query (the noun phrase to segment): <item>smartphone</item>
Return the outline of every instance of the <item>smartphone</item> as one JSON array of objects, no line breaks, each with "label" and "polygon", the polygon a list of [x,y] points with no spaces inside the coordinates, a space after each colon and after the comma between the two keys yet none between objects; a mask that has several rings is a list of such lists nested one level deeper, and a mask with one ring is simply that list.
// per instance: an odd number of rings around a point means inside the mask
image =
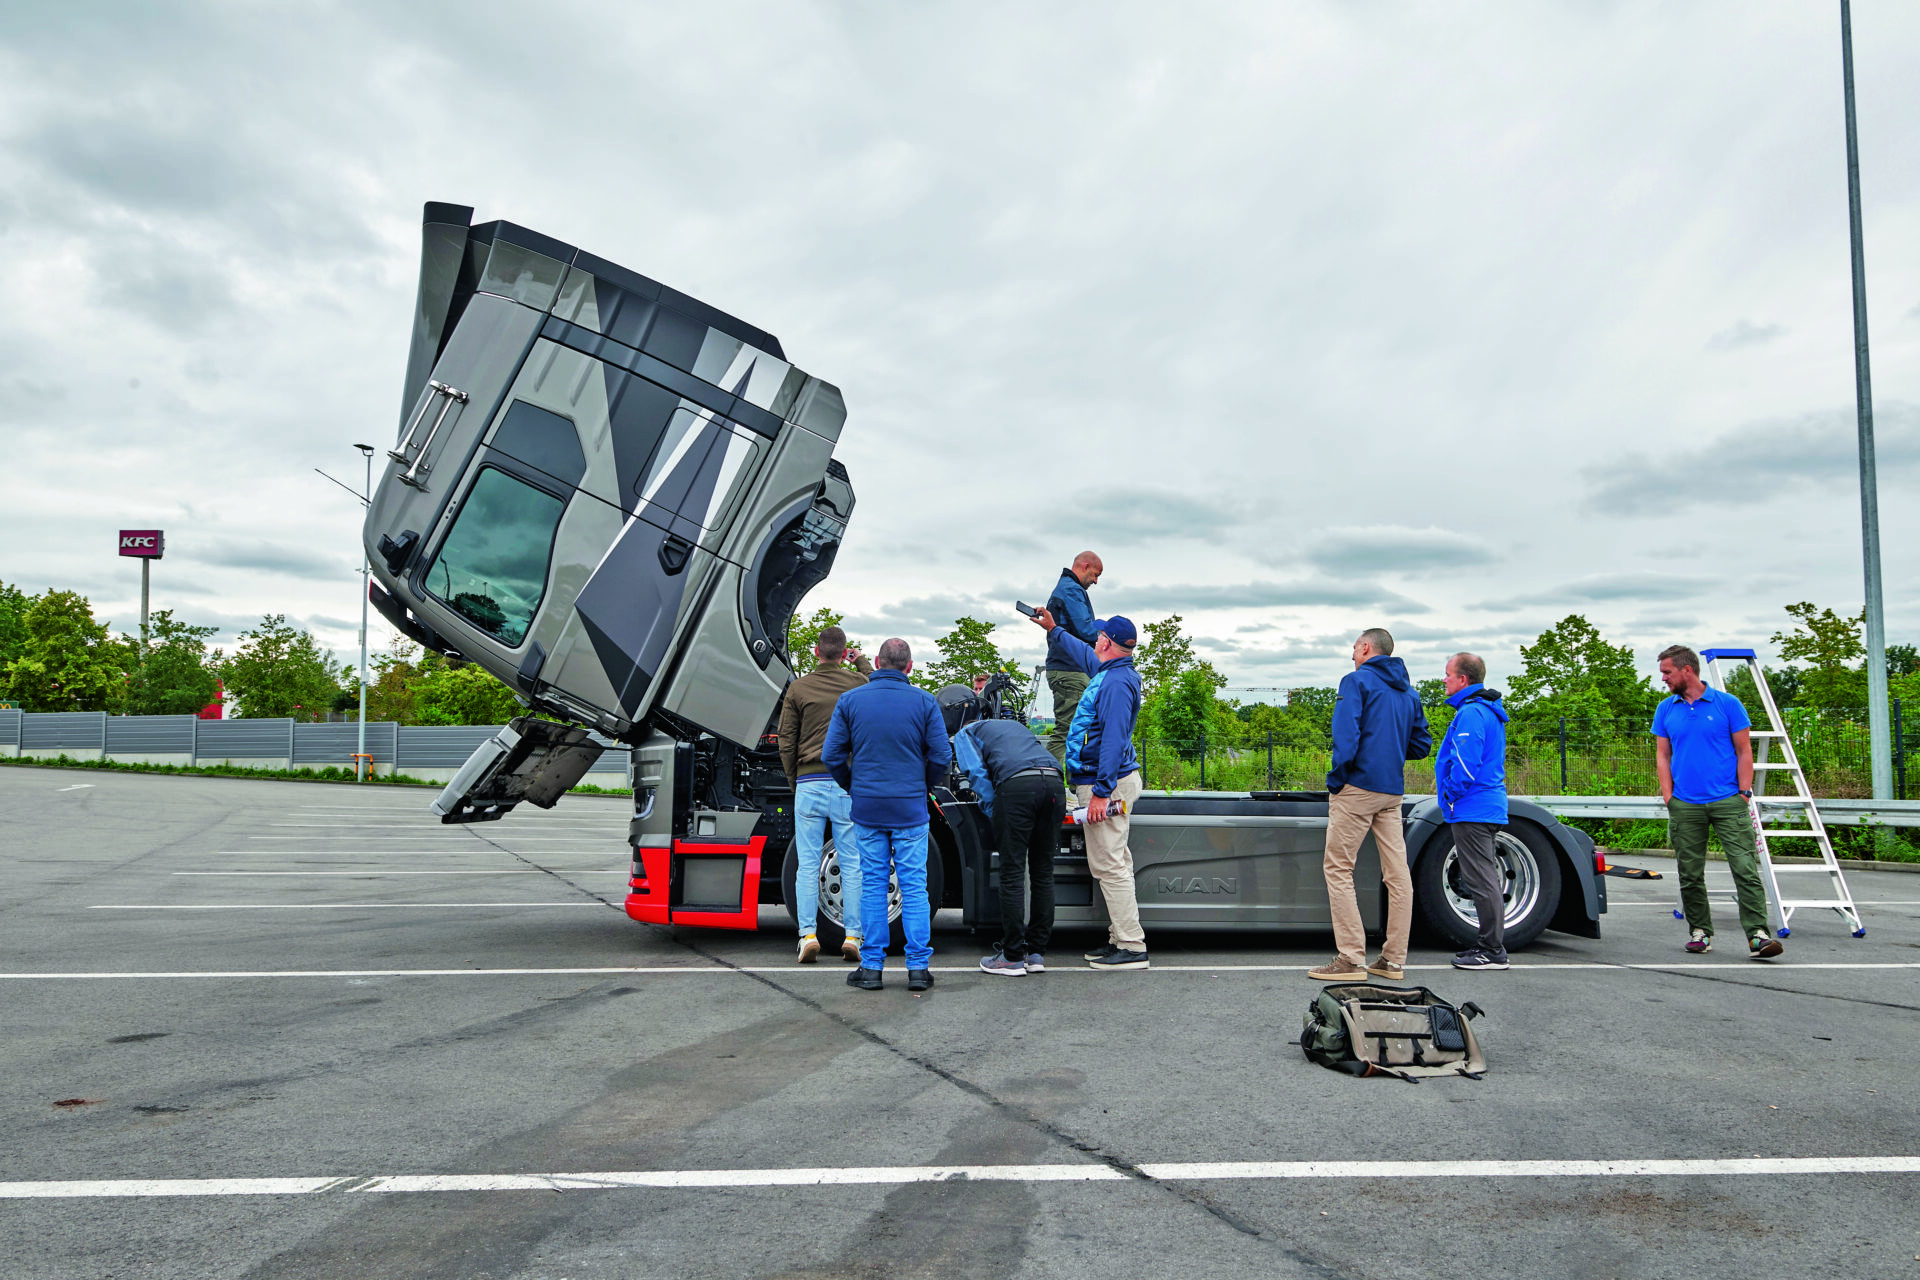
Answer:
[{"label": "smartphone", "polygon": [[1022,601],[1016,601],[1015,606],[1016,611],[1027,617],[1032,618],[1036,616],[1039,611],[1034,607],[1029,605]]}]

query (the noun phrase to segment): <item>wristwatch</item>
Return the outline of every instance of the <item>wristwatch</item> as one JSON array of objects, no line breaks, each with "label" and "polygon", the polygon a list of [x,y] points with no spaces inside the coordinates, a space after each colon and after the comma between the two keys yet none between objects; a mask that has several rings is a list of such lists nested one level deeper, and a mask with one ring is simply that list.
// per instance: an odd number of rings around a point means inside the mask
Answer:
[{"label": "wristwatch", "polygon": [[1738,793],[1744,798],[1752,798],[1753,794],[1752,789],[1743,789]]}]

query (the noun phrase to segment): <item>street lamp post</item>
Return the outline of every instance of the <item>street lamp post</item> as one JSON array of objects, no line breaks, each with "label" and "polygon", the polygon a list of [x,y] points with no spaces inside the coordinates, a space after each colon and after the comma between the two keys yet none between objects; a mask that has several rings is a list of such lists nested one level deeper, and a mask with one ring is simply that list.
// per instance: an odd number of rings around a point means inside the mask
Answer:
[{"label": "street lamp post", "polygon": [[1849,0],[1840,0],[1856,377],[1856,395],[1865,599],[1864,614],[1867,661],[1871,783],[1874,799],[1893,798],[1893,773],[1889,731],[1889,713],[1875,452],[1872,411],[1860,189]]},{"label": "street lamp post", "polygon": [[[360,646],[358,728],[358,742],[356,760],[356,780],[362,780],[371,773],[371,764],[366,755],[366,687],[368,675],[368,605],[370,590],[370,565],[363,548],[362,589],[360,593],[362,612],[359,635]],[[370,504],[372,444],[355,444],[365,458],[366,473],[363,502]]]}]

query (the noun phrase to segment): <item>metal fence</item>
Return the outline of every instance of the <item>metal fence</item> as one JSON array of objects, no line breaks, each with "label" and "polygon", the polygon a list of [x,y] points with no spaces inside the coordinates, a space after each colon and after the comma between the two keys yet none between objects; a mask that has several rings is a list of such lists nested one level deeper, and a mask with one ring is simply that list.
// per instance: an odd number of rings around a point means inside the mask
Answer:
[{"label": "metal fence", "polygon": [[[1508,723],[1507,784],[1511,794],[1600,796],[1653,794],[1658,791],[1649,718],[1518,718]],[[1328,728],[1302,718],[1292,726],[1268,731],[1246,731],[1193,740],[1143,739],[1136,742],[1146,786],[1174,790],[1323,789],[1332,757]],[[1789,735],[1816,797],[1863,798],[1872,796],[1866,715],[1789,708],[1785,713]],[[1896,797],[1904,800],[1920,795],[1920,772],[1908,756],[1920,733],[1920,707],[1908,708],[1896,699],[1891,724]],[[1407,764],[1406,783],[1409,793],[1433,791],[1432,756]],[[1443,707],[1426,709],[1436,740],[1452,712]]]},{"label": "metal fence", "polygon": [[[0,710],[0,755],[67,756],[192,765],[220,762],[283,768],[353,768],[360,733],[358,723],[308,723],[285,719],[201,720],[193,716],[114,716],[98,712],[40,713]],[[365,747],[375,766],[387,766],[401,774],[451,771],[464,764],[473,751],[503,726],[405,726],[392,722],[368,722]],[[608,748],[588,771],[604,786],[622,782],[628,773],[630,749],[595,735]]]}]

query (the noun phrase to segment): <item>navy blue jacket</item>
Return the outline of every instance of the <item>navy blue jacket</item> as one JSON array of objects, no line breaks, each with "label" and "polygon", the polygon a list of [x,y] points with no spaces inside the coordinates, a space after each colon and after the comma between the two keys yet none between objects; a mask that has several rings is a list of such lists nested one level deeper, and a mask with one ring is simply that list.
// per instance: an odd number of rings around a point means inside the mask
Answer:
[{"label": "navy blue jacket", "polygon": [[898,829],[924,825],[928,820],[928,792],[946,780],[952,757],[943,716],[933,697],[910,683],[903,672],[877,667],[865,684],[841,695],[831,717],[821,757],[831,775],[850,794],[852,822],[872,829]]},{"label": "navy blue jacket", "polygon": [[964,726],[952,739],[956,763],[967,776],[986,814],[992,815],[995,788],[1014,776],[1032,769],[1044,769],[1054,774],[1052,784],[1057,789],[1060,785],[1059,765],[1032,731],[1022,722],[1001,719],[980,721]]},{"label": "navy blue jacket", "polygon": [[1327,778],[1329,790],[1337,793],[1349,784],[1378,794],[1404,794],[1404,761],[1425,758],[1431,747],[1431,738],[1418,695],[1411,688],[1404,663],[1394,656],[1374,656],[1340,682],[1332,723],[1332,767]]},{"label": "navy blue jacket", "polygon": [[1141,686],[1131,655],[1099,661],[1092,647],[1056,627],[1049,635],[1050,648],[1073,660],[1074,666],[1092,677],[1075,710],[1066,742],[1065,757],[1073,786],[1091,785],[1096,796],[1109,798],[1120,779],[1140,769],[1132,738],[1141,703]]},{"label": "navy blue jacket", "polygon": [[[1097,619],[1092,609],[1087,591],[1070,569],[1062,569],[1060,579],[1046,605],[1057,624],[1071,636],[1091,647],[1097,636]],[[1050,636],[1046,664],[1047,670],[1068,671],[1078,670],[1082,667],[1074,658],[1062,653]]]},{"label": "navy blue jacket", "polygon": [[1448,697],[1447,702],[1457,709],[1435,758],[1436,790],[1443,817],[1448,821],[1505,824],[1509,818],[1504,770],[1507,714],[1499,693],[1475,682]]}]

